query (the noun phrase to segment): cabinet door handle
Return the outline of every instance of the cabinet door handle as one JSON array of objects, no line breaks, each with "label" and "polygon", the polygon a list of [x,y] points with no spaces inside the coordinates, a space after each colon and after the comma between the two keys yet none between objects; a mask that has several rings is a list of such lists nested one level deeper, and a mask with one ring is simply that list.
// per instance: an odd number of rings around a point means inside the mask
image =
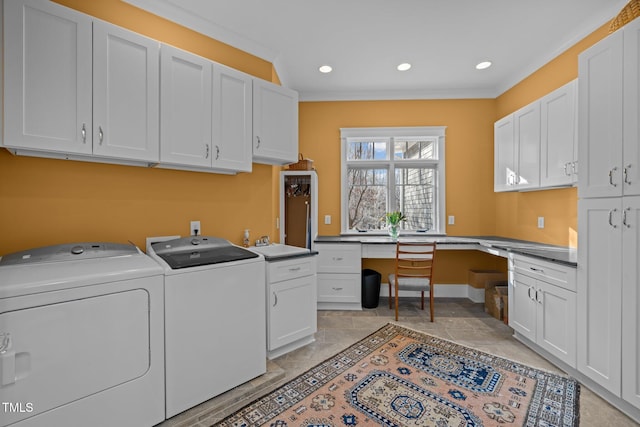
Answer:
[{"label": "cabinet door handle", "polygon": [[530,271],[531,269],[532,271],[544,274],[544,269],[537,268],[533,267],[530,267]]},{"label": "cabinet door handle", "polygon": [[622,224],[627,228],[631,228],[631,223],[630,225],[627,221],[627,214],[628,210],[630,213],[631,209],[632,208],[628,207],[622,211]]},{"label": "cabinet door handle", "polygon": [[617,184],[613,182],[613,176],[614,172],[618,170],[618,169],[619,168],[615,167],[609,171],[609,182],[613,187],[617,187]]},{"label": "cabinet door handle", "polygon": [[543,302],[542,298],[539,298],[539,294],[540,295],[544,294],[538,289],[536,289],[535,296],[535,300],[540,304],[544,303]]},{"label": "cabinet door handle", "polygon": [[531,292],[533,288],[534,287],[529,287],[527,291],[527,292],[529,299],[532,299],[533,301],[533,298],[531,294]]},{"label": "cabinet door handle", "polygon": [[205,154],[205,158],[208,159],[209,155],[210,147],[209,149],[209,144],[205,144],[206,148]]},{"label": "cabinet door handle", "polygon": [[82,125],[81,134],[81,136],[84,144],[85,142],[86,144],[86,126],[84,122]]},{"label": "cabinet door handle", "polygon": [[566,176],[570,176],[570,171],[569,173],[568,168],[570,164],[569,162],[568,162],[564,164],[564,172]]},{"label": "cabinet door handle", "polygon": [[256,136],[257,142],[256,149],[258,149],[260,147],[261,141],[259,136]]},{"label": "cabinet door handle", "polygon": [[218,145],[216,145],[216,160],[220,159],[219,158],[220,153],[220,149]]},{"label": "cabinet door handle", "polygon": [[630,164],[623,168],[624,179],[624,183],[628,184],[629,186],[631,183],[631,181],[629,179],[628,173],[628,169],[630,169],[632,165]]},{"label": "cabinet door handle", "polygon": [[278,298],[276,293],[274,292],[273,291],[274,301],[273,307],[275,307],[278,303]]},{"label": "cabinet door handle", "polygon": [[579,174],[578,173],[577,165],[578,163],[579,162],[575,161],[573,162],[572,163],[572,173],[575,175]]},{"label": "cabinet door handle", "polygon": [[609,211],[608,220],[609,225],[613,228],[617,228],[617,225],[614,225],[612,222],[612,217],[614,212],[617,212],[617,208],[615,208]]},{"label": "cabinet door handle", "polygon": [[102,129],[100,125],[99,128],[99,144],[102,145],[103,139],[104,134]]}]

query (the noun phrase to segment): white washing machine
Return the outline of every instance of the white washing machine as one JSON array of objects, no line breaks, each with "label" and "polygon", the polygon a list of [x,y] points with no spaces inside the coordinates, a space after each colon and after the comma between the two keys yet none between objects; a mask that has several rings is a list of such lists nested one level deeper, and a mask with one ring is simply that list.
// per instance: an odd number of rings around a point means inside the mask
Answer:
[{"label": "white washing machine", "polygon": [[163,270],[135,246],[109,243],[79,243],[53,246],[6,255],[0,258],[0,426],[32,427],[39,426],[152,426],[164,420]]},{"label": "white washing machine", "polygon": [[198,236],[159,241],[163,238],[148,238],[147,253],[163,266],[165,273],[165,332],[166,418],[171,417],[254,378],[266,372],[266,311],[265,268],[263,256],[234,245],[223,239],[212,237]]}]

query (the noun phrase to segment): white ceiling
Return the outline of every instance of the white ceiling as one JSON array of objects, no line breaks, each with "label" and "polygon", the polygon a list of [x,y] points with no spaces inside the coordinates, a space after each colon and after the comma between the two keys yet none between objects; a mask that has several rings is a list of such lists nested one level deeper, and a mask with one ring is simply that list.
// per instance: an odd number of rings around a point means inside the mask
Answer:
[{"label": "white ceiling", "polygon": [[[298,91],[302,100],[457,98],[493,98],[499,95],[612,18],[624,7],[626,0],[278,0],[123,0],[273,63],[283,84]],[[492,60],[493,66],[480,72],[474,68],[482,60]],[[399,72],[395,68],[401,61],[413,64],[409,71]],[[333,73],[319,74],[318,67],[324,64],[332,65]]]}]

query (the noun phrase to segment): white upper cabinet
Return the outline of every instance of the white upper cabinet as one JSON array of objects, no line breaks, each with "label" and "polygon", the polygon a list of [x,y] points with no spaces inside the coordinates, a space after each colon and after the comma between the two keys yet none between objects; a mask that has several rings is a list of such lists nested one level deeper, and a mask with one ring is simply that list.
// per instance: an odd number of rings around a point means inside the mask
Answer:
[{"label": "white upper cabinet", "polygon": [[94,19],[93,50],[94,55],[93,78],[93,137],[94,155],[154,162],[159,162],[159,43],[155,41],[111,24]]},{"label": "white upper cabinet", "polygon": [[524,107],[512,114],[494,123],[494,157],[495,161],[494,180],[494,192],[524,190],[539,187],[540,177],[539,165],[540,161],[540,102],[535,102]]},{"label": "white upper cabinet", "polygon": [[91,138],[92,126],[92,45],[92,21],[90,17],[53,3],[36,0],[4,1],[4,135],[3,146],[12,149],[41,150],[53,152],[90,154],[92,150]]},{"label": "white upper cabinet", "polygon": [[212,163],[213,168],[231,170],[242,172],[250,172],[252,168],[252,128],[253,124],[252,117],[253,113],[252,104],[252,79],[249,75],[219,64],[215,64],[213,70],[213,130]]},{"label": "white upper cabinet", "polygon": [[621,165],[622,171],[623,195],[640,195],[640,20],[637,19],[624,27],[624,87],[623,110],[623,156]]},{"label": "white upper cabinet", "polygon": [[166,164],[211,167],[212,118],[212,63],[204,58],[167,45],[161,45],[161,107],[160,162]]},{"label": "white upper cabinet", "polygon": [[494,125],[494,140],[495,144],[494,151],[494,163],[495,167],[494,180],[494,192],[508,191],[512,191],[516,180],[516,145],[514,142],[514,126],[513,115],[509,115],[498,121]]},{"label": "white upper cabinet", "polygon": [[253,162],[260,163],[283,165],[297,162],[298,158],[298,96],[297,92],[281,86],[276,85],[260,79],[254,79],[253,84]]},{"label": "white upper cabinet", "polygon": [[540,187],[568,186],[574,184],[577,180],[577,146],[576,133],[577,119],[576,92],[577,80],[574,80],[542,98],[540,102],[541,106],[541,143],[540,166]]},{"label": "white upper cabinet", "polygon": [[529,189],[539,187],[540,179],[540,102],[535,102],[514,113],[514,126],[517,160],[516,189]]}]

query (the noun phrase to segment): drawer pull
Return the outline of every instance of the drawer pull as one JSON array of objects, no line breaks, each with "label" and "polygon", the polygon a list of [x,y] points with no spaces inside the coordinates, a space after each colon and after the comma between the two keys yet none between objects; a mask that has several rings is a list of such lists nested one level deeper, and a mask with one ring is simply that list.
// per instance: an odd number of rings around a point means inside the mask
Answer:
[{"label": "drawer pull", "polygon": [[333,257],[333,260],[336,261],[342,261],[343,259],[343,257]]},{"label": "drawer pull", "polygon": [[301,269],[301,267],[297,266],[299,267],[294,267],[289,269],[290,272],[294,272],[302,270]]},{"label": "drawer pull", "polygon": [[544,273],[544,269],[537,268],[533,267],[530,267],[530,270],[535,271],[533,272]]},{"label": "drawer pull", "polygon": [[344,289],[341,287],[333,287],[331,288],[335,291],[340,291]]}]

